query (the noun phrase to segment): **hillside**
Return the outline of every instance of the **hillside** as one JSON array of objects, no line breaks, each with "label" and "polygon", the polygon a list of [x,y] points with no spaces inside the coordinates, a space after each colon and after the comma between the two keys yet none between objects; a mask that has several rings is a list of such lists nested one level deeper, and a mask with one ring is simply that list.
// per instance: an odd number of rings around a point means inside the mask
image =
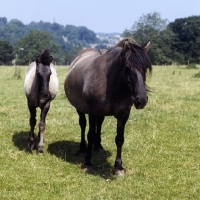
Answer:
[{"label": "hillside", "polygon": [[87,27],[81,26],[68,25],[64,26],[57,23],[43,22],[44,21],[36,22],[32,22],[26,25],[21,22],[21,21],[17,19],[13,19],[8,22],[6,17],[0,17],[0,39],[3,40],[7,40],[13,45],[21,38],[23,37],[31,31],[29,30],[38,30],[50,33],[58,45],[61,46],[62,50],[70,50],[76,45],[84,47],[94,47],[98,45],[111,46],[113,46],[120,38],[119,33],[98,33],[98,34],[93,31],[88,29]]}]

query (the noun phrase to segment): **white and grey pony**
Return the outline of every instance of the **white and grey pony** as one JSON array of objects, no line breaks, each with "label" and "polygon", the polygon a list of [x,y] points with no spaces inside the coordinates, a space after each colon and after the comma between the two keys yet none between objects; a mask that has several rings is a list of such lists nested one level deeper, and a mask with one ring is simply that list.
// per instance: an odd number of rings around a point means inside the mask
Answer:
[{"label": "white and grey pony", "polygon": [[45,124],[46,116],[50,107],[50,102],[56,97],[58,90],[58,85],[59,87],[57,75],[55,67],[52,63],[53,58],[50,54],[49,50],[45,49],[40,56],[36,56],[36,61],[30,64],[27,71],[25,79],[24,86],[25,94],[27,98],[28,107],[30,112],[30,129],[28,141],[28,145],[31,150],[35,147],[35,143],[34,130],[37,120],[36,119],[36,109],[38,106],[41,110],[39,126],[38,141],[38,153],[43,155],[43,140],[46,123]]}]

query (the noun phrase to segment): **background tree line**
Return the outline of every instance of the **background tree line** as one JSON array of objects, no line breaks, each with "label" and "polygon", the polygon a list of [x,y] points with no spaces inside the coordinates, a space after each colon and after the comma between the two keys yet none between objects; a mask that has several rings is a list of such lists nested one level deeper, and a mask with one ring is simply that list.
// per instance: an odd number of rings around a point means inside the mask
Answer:
[{"label": "background tree line", "polygon": [[124,30],[124,36],[133,38],[137,43],[141,44],[145,41],[150,40],[151,44],[149,52],[150,57],[153,64],[175,64],[173,63],[182,64],[186,64],[191,63],[200,64],[200,16],[193,16],[185,18],[177,19],[173,22],[169,23],[167,19],[163,20],[158,12],[154,12],[146,15],[142,15],[139,20],[140,21],[135,22],[130,30]]},{"label": "background tree line", "polygon": [[[0,17],[0,65],[10,65],[13,60],[15,60],[16,64],[25,65],[34,60],[36,55],[46,48],[50,49],[56,63],[65,65],[70,63],[73,56],[80,50],[85,47],[89,47],[93,44],[96,44],[96,48],[108,47],[108,42],[99,40],[94,32],[82,26],[78,27],[71,25],[64,26],[57,23],[50,23],[41,21],[37,23],[35,22],[25,25],[20,21],[16,19],[10,20],[9,23],[5,17]],[[130,29],[125,30],[122,35],[124,37],[129,37],[135,40],[138,44],[142,44],[148,40],[151,40],[151,47],[149,53],[152,63],[161,65],[164,64],[184,64],[191,63],[200,64],[200,16],[193,16],[185,18],[177,19],[173,22],[169,23],[168,19],[162,19],[158,12],[154,12],[146,15],[142,15],[133,25]]]},{"label": "background tree line", "polygon": [[[54,57],[54,61],[60,64],[68,64],[71,60],[75,53],[84,47],[90,47],[91,44],[96,44],[100,45],[101,41],[97,38],[95,33],[87,28],[82,26],[78,27],[72,25],[68,25],[64,26],[57,23],[52,23],[40,21],[39,23],[33,22],[25,26],[20,20],[13,19],[7,22],[7,18],[1,16],[0,21],[0,64],[5,64],[9,65],[15,57],[16,64],[27,65],[27,63],[32,62],[35,58],[35,56],[42,52],[43,48],[48,48],[51,52]],[[4,59],[4,56],[9,54],[10,55],[9,60],[7,56]]]}]

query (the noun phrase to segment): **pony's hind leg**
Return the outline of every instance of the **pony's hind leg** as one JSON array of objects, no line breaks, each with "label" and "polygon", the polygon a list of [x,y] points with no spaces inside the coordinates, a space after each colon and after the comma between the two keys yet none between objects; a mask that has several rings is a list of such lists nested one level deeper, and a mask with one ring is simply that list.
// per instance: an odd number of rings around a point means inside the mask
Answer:
[{"label": "pony's hind leg", "polygon": [[30,130],[28,140],[28,146],[31,150],[34,149],[35,145],[34,129],[36,124],[36,108],[34,107],[28,106],[29,108],[30,114],[30,118],[29,122],[30,126]]},{"label": "pony's hind leg", "polygon": [[85,155],[87,150],[87,147],[85,137],[85,131],[87,122],[86,120],[85,113],[83,113],[77,110],[77,112],[79,116],[79,123],[81,130],[81,137],[80,148],[78,152],[77,153],[78,157],[80,155]]},{"label": "pony's hind leg", "polygon": [[105,117],[103,115],[102,117],[98,117],[97,122],[96,128],[97,127],[95,136],[94,145],[94,151],[96,151],[103,152],[104,150],[101,144],[101,130],[102,124],[104,120]]},{"label": "pony's hind leg", "polygon": [[38,146],[38,152],[39,154],[43,154],[44,138],[43,140],[44,136],[44,133],[46,125],[45,120],[46,120],[46,116],[49,110],[50,106],[50,101],[46,103],[44,107],[41,107],[41,111],[40,120],[39,126],[38,141],[39,139]]},{"label": "pony's hind leg", "polygon": [[96,127],[97,118],[93,115],[89,115],[89,129],[87,137],[88,141],[88,145],[87,152],[85,157],[85,161],[83,165],[80,167],[86,172],[92,172],[93,170],[93,165],[91,161],[92,157],[92,150],[94,142]]}]

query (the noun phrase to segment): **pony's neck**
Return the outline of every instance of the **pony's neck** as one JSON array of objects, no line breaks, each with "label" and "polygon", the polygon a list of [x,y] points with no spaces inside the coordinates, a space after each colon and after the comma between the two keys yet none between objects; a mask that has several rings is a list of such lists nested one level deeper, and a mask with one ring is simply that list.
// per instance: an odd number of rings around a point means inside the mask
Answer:
[{"label": "pony's neck", "polygon": [[113,61],[112,65],[107,65],[107,82],[108,90],[111,86],[112,90],[112,93],[117,95],[119,92],[120,90],[120,94],[122,92],[126,92],[128,91],[128,87],[127,86],[123,80],[122,76],[123,70],[123,66],[121,62],[121,58],[117,58]]}]

